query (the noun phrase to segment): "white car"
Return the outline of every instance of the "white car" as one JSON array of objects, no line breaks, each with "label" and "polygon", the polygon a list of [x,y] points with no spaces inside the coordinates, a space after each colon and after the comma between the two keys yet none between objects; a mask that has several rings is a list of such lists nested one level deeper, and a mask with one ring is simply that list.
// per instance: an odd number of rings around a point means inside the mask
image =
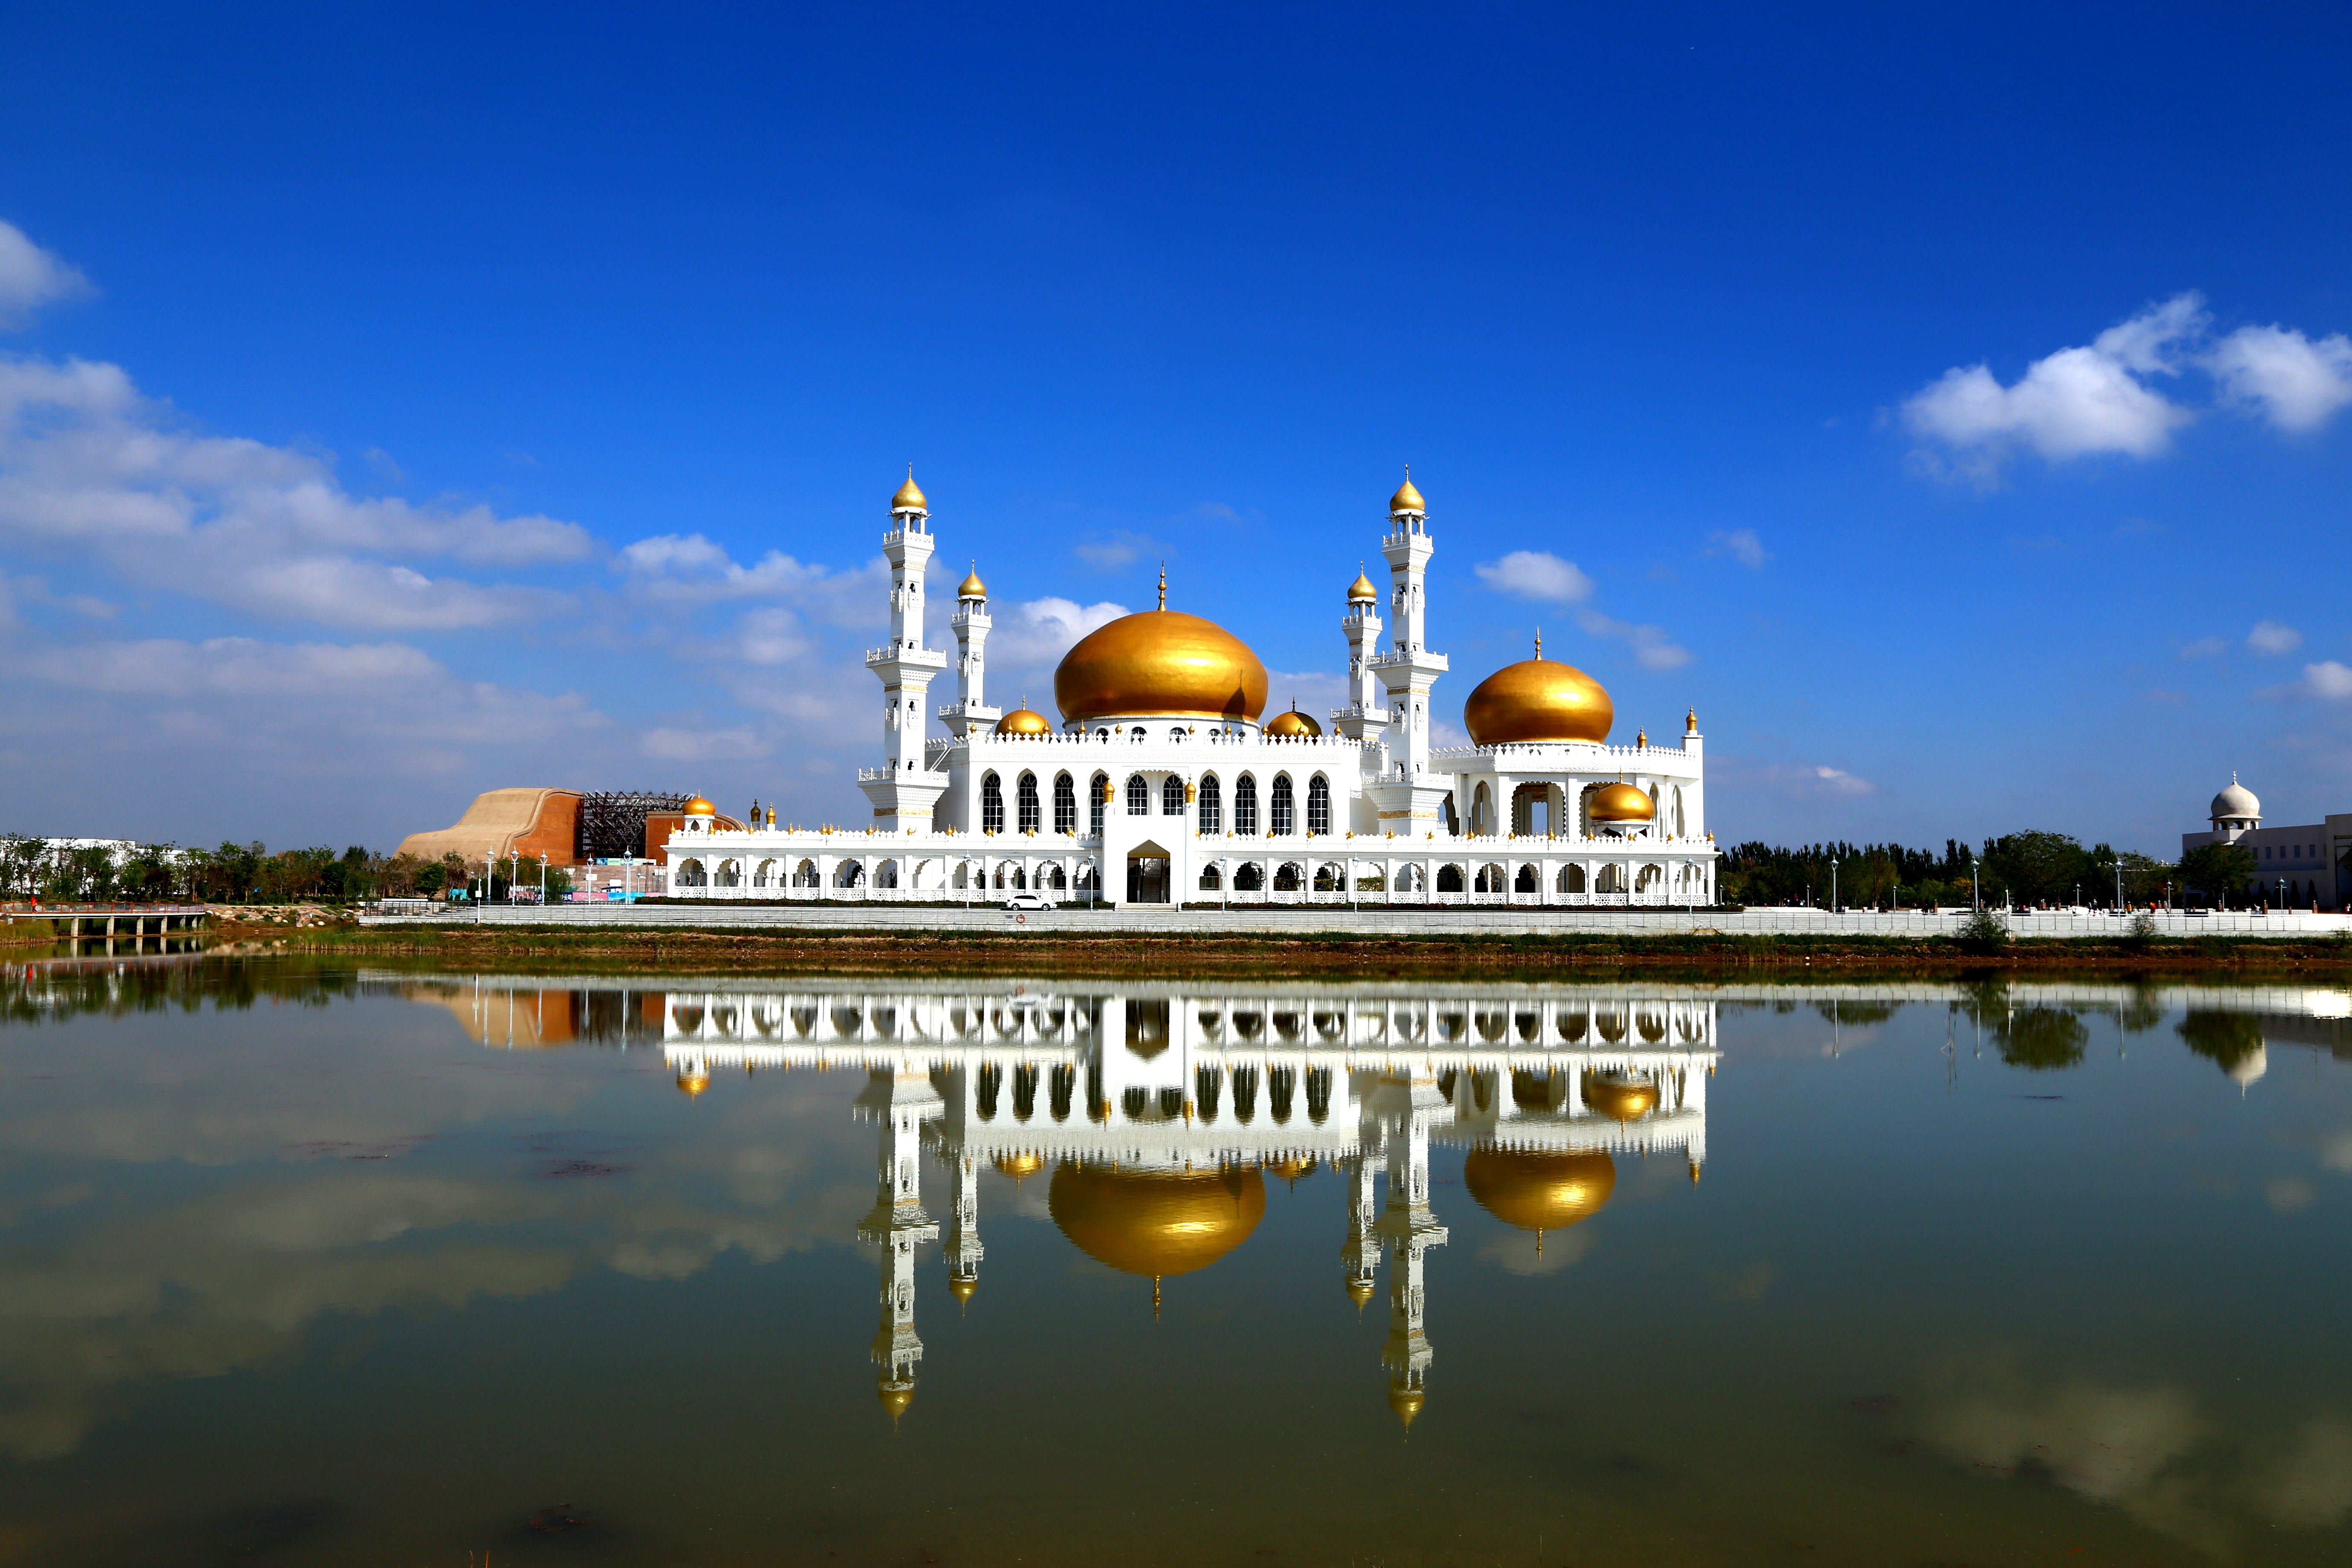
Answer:
[{"label": "white car", "polygon": [[1003,908],[1009,910],[1050,910],[1057,908],[1054,901],[1038,893],[1024,891],[1015,893],[1005,901]]}]

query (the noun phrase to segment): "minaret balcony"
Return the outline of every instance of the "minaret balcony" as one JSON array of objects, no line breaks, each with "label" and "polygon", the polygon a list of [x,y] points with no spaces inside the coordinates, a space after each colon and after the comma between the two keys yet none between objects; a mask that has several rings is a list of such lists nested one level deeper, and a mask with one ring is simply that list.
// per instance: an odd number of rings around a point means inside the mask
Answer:
[{"label": "minaret balcony", "polygon": [[867,667],[876,668],[895,664],[937,670],[945,669],[949,655],[943,650],[935,650],[908,645],[889,645],[880,648],[866,650],[865,660]]}]

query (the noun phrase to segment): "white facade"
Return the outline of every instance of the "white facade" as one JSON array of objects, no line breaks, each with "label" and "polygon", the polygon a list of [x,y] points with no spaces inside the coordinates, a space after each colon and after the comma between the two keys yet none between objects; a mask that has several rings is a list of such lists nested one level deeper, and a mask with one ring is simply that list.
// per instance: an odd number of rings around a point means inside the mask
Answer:
[{"label": "white facade", "polygon": [[2210,842],[2237,845],[2255,856],[2255,869],[2241,895],[2249,901],[2289,909],[2338,910],[2352,907],[2352,814],[2332,814],[2314,824],[2264,827],[2259,800],[2233,776],[2230,785],[2215,796],[2209,811],[2210,830],[2181,835],[2182,853]]},{"label": "white facade", "polygon": [[[952,621],[959,645],[957,700],[938,710],[952,733],[918,742],[928,685],[948,657],[923,645],[922,571],[934,548],[927,506],[911,483],[896,497],[883,548],[892,568],[892,642],[866,658],[884,685],[884,766],[860,771],[874,820],[863,828],[719,831],[694,818],[667,846],[671,897],[758,900],[984,901],[1020,889],[1108,903],[1321,904],[1707,905],[1715,900],[1715,847],[1706,826],[1703,742],[1694,716],[1675,745],[1563,742],[1433,749],[1430,704],[1448,661],[1425,647],[1426,567],[1435,547],[1416,491],[1402,490],[1382,541],[1395,631],[1383,652],[1375,592],[1360,586],[1339,625],[1349,651],[1350,703],[1330,713],[1330,734],[1276,736],[1254,721],[1143,713],[1097,719],[1042,734],[1001,733],[984,700],[985,597],[966,593]],[[1621,781],[1640,789],[1652,804],[1649,822],[1594,821],[1589,796]]]}]

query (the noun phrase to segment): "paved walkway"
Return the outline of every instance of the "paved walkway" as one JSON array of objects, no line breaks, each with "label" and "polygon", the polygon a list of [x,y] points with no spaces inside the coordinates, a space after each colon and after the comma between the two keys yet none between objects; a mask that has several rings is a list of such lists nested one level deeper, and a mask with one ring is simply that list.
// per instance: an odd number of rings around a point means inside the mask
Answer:
[{"label": "paved walkway", "polygon": [[[362,914],[362,926],[508,924],[540,927],[876,931],[1140,932],[1171,934],[1332,935],[1714,934],[1717,935],[1953,936],[1966,919],[1964,915],[1780,909],[1729,912],[1492,907],[1351,910],[1332,907],[1255,907],[1223,910],[1140,907],[1118,910],[1073,906],[1049,912],[853,903],[755,905],[730,903],[705,905],[584,904],[498,906],[425,916]],[[2168,936],[2311,937],[2352,932],[2352,915],[2302,911],[2194,914],[2176,910],[2154,916],[2158,934]],[[2080,915],[2041,913],[2011,916],[2011,929],[2018,937],[2112,938],[2126,932],[2128,921],[2105,913]]]}]

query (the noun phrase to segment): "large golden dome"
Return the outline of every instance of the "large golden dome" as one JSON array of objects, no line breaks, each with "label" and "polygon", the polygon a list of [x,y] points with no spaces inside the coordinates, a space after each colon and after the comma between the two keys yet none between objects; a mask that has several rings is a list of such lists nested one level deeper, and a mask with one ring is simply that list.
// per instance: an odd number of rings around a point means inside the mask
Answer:
[{"label": "large golden dome", "polygon": [[1055,701],[1066,721],[1125,715],[1173,715],[1218,720],[1257,720],[1265,704],[1269,681],[1265,667],[1246,645],[1211,621],[1183,613],[1159,609],[1126,616],[1090,633],[1064,657],[1055,675]]},{"label": "large golden dome", "polygon": [[1605,1152],[1559,1154],[1517,1152],[1485,1146],[1475,1150],[1465,1159],[1464,1182],[1474,1199],[1503,1223],[1536,1232],[1566,1228],[1596,1213],[1611,1197],[1615,1181],[1613,1160]]},{"label": "large golden dome", "polygon": [[1576,667],[1539,657],[1498,669],[1474,689],[1464,707],[1464,722],[1475,744],[1567,742],[1605,742],[1613,721],[1613,703],[1601,685]]},{"label": "large golden dome", "polygon": [[1656,805],[1648,795],[1634,785],[1620,781],[1593,791],[1587,803],[1588,815],[1597,823],[1640,823],[1654,820]]},{"label": "large golden dome", "polygon": [[1256,1169],[1201,1172],[1136,1172],[1065,1163],[1056,1169],[1049,1189],[1048,1211],[1059,1229],[1083,1252],[1113,1268],[1154,1279],[1195,1271],[1217,1261],[1250,1237],[1265,1210],[1265,1184]]}]

